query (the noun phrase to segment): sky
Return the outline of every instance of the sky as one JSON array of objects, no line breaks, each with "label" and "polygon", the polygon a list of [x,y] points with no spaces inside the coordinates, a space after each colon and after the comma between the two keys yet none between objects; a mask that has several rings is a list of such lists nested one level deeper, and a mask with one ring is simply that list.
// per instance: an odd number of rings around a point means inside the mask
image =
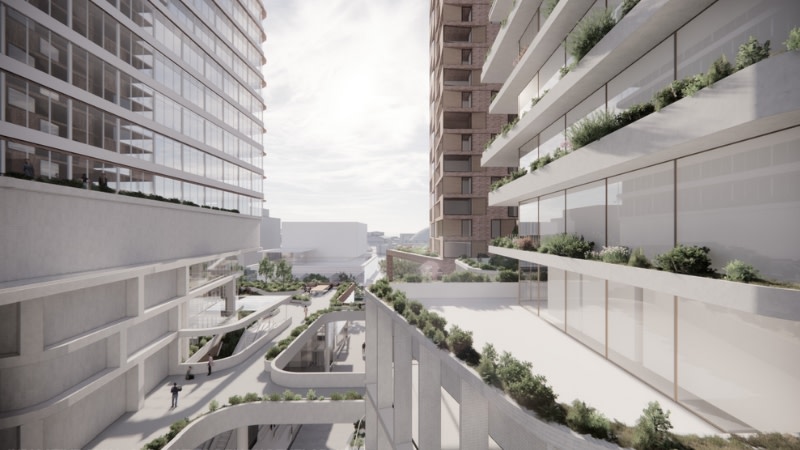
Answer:
[{"label": "sky", "polygon": [[429,126],[428,91],[428,0],[265,0],[267,15],[264,24],[267,37],[264,47],[267,63],[263,68],[267,85],[263,92],[267,107],[265,114],[265,207],[273,217],[286,221],[341,221],[366,223],[369,231],[384,231],[387,236],[416,232],[428,226]]}]

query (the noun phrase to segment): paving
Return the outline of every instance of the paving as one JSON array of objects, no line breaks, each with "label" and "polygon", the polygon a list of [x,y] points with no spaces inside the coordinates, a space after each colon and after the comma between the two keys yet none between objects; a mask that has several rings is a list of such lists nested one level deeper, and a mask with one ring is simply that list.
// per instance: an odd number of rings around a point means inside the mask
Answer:
[{"label": "paving", "polygon": [[[499,352],[508,351],[518,359],[532,362],[534,372],[545,375],[563,403],[579,398],[609,417],[633,425],[649,401],[656,400],[669,412],[675,433],[704,435],[721,434],[717,429],[673,401],[552,326],[512,300],[421,300],[427,309],[441,314],[451,323],[473,332],[474,346],[479,351],[487,341],[492,343]],[[255,392],[261,395],[285,391],[284,387],[273,384],[264,370],[264,355],[270,344],[233,369],[216,371],[209,376],[200,372],[193,381],[185,381],[182,375],[169,376],[155,389],[146,395],[143,407],[138,411],[124,414],[84,448],[91,449],[139,449],[151,440],[166,433],[172,423],[186,417],[193,418],[207,411],[212,399],[224,405],[230,396]],[[304,426],[291,449],[345,449],[347,435],[352,432],[352,424],[338,424],[331,426]],[[350,329],[350,344],[334,364],[333,371],[364,371],[364,363],[360,348],[365,338],[364,322],[356,322]],[[445,397],[443,412],[450,411],[452,423],[443,421],[443,442],[457,443],[458,405]],[[274,341],[282,340],[304,317],[303,307],[295,304],[280,306],[281,310],[273,319],[292,318],[293,324]],[[332,293],[313,298],[307,313],[328,307]],[[177,408],[170,409],[171,397],[169,389],[174,381],[183,387]],[[319,395],[329,395],[336,389],[315,389]],[[257,297],[249,297],[247,301],[257,301]]]}]

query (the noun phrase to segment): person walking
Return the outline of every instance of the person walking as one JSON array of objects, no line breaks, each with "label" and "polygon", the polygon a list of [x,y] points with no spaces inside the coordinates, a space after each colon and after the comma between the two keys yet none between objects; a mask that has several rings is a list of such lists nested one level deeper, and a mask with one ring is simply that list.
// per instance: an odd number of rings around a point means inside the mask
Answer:
[{"label": "person walking", "polygon": [[208,374],[206,375],[210,376],[212,372],[213,361],[213,357],[211,356],[209,356],[207,364],[208,368]]},{"label": "person walking", "polygon": [[182,389],[182,387],[178,386],[177,383],[173,383],[173,385],[171,389],[172,399],[172,404],[171,408],[175,408],[177,407],[178,399],[178,394]]},{"label": "person walking", "polygon": [[23,164],[23,173],[26,177],[30,178],[34,178],[34,168],[29,159],[27,158],[26,158]]}]

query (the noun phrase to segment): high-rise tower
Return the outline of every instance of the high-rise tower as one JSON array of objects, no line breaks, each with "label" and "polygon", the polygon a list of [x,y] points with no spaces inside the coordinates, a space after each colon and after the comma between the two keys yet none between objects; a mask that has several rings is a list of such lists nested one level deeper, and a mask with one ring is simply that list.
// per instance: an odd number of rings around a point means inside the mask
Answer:
[{"label": "high-rise tower", "polygon": [[516,223],[516,208],[488,206],[487,197],[491,184],[508,174],[508,168],[480,167],[481,155],[487,143],[514,116],[488,114],[488,108],[494,94],[501,85],[481,83],[481,68],[491,44],[501,26],[489,22],[488,13],[492,3],[488,0],[432,0],[430,12],[430,140],[430,250],[447,260],[461,256],[475,257],[488,254],[488,246],[492,238],[512,233]]}]

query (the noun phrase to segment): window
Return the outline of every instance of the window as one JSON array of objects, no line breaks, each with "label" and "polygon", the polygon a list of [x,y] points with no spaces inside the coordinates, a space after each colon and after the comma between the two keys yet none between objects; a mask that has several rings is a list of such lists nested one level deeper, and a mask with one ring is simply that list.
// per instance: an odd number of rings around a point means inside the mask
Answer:
[{"label": "window", "polygon": [[471,64],[472,62],[472,50],[470,49],[462,49],[461,52],[461,63],[467,65]]},{"label": "window", "polygon": [[462,219],[461,222],[461,236],[464,237],[471,237],[472,235],[472,220],[470,219]]},{"label": "window", "polygon": [[472,95],[471,92],[466,91],[461,93],[461,107],[464,108],[471,108],[471,99]]},{"label": "window", "polygon": [[447,111],[444,113],[443,124],[445,129],[472,129],[472,114],[468,112],[458,112]]},{"label": "window", "polygon": [[461,194],[471,194],[472,192],[472,185],[471,180],[473,180],[469,177],[462,177],[461,180]]},{"label": "window", "polygon": [[444,86],[471,85],[471,78],[472,72],[471,70],[457,69],[444,69]]},{"label": "window", "polygon": [[472,202],[471,199],[445,199],[443,205],[444,215],[471,215],[471,206]]},{"label": "window", "polygon": [[507,213],[508,217],[518,217],[519,215],[519,207],[508,207]]},{"label": "window", "polygon": [[444,42],[448,43],[459,42],[471,42],[471,27],[444,26]]},{"label": "window", "polygon": [[462,134],[461,137],[461,148],[462,152],[471,152],[472,146],[472,135],[470,134]]},{"label": "window", "polygon": [[461,21],[464,22],[470,22],[472,19],[472,7],[470,6],[462,6],[461,9]]},{"label": "window", "polygon": [[492,219],[491,222],[491,238],[495,238],[501,236],[501,220],[499,219]]},{"label": "window", "polygon": [[445,155],[444,157],[443,168],[445,172],[467,172],[471,171],[471,157],[467,156],[451,155]]}]

